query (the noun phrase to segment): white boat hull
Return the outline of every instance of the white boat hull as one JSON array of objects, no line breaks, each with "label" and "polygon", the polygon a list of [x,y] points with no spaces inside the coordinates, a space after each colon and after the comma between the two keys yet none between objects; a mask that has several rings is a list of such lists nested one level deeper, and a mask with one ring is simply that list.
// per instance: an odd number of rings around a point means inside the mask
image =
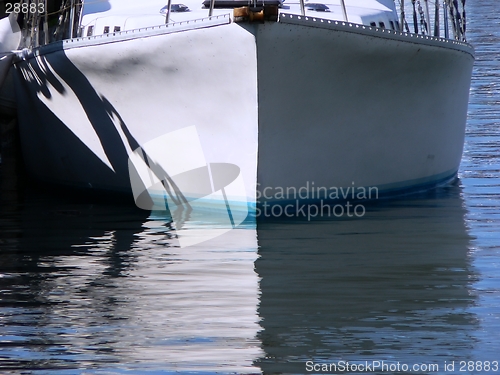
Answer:
[{"label": "white boat hull", "polygon": [[[223,17],[215,28],[213,22],[196,26],[189,31],[167,30],[155,36],[145,37],[139,32],[126,41],[108,44],[106,39],[89,38],[95,43],[75,48],[45,48],[38,57],[29,58],[17,64],[19,115],[25,157],[30,172],[43,180],[85,187],[110,190],[131,191],[127,158],[136,148],[167,134],[188,127],[196,126],[206,163],[232,163],[240,168],[248,197],[255,197],[257,153],[257,75],[254,36]],[[189,164],[191,149],[178,153],[166,168],[170,174],[180,173],[179,164]]]},{"label": "white boat hull", "polygon": [[[404,37],[399,33],[379,30],[373,33],[369,28],[340,22],[324,23],[317,19],[300,20],[295,16],[286,22],[270,23],[260,26],[257,41],[259,98],[266,98],[259,101],[259,162],[258,177],[261,187],[309,187],[309,197],[314,198],[312,188],[376,187],[380,196],[433,186],[456,176],[462,155],[473,57],[462,45],[455,45],[451,48],[427,39]],[[267,196],[278,195],[276,190],[268,189]]]},{"label": "white boat hull", "polygon": [[[109,190],[131,191],[128,160],[135,149],[174,131],[195,126],[205,162],[237,165],[244,188],[229,198],[254,204],[256,200],[283,203],[297,196],[277,194],[280,189],[309,189],[303,200],[315,200],[314,188],[376,187],[378,197],[436,185],[455,176],[461,159],[473,56],[472,48],[463,43],[431,39],[339,22],[282,15],[280,22],[260,24],[229,23],[227,17],[187,24],[80,39],[46,47],[16,64],[18,109],[24,156],[29,172],[46,181]],[[200,165],[189,149],[161,161],[167,175],[174,176]]]}]

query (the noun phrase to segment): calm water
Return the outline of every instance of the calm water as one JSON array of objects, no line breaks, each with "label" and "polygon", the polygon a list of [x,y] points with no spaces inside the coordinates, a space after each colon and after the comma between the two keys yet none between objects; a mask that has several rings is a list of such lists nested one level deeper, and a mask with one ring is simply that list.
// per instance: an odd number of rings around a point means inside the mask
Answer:
[{"label": "calm water", "polygon": [[[458,183],[427,194],[371,206],[363,219],[304,222],[270,222],[232,231],[203,244],[179,249],[170,226],[161,215],[151,216],[127,203],[98,197],[64,196],[61,192],[48,194],[32,188],[2,191],[0,223],[0,374],[48,374],[307,373],[306,362],[325,363],[380,361],[388,365],[438,365],[438,371],[424,370],[416,373],[464,374],[481,373],[459,363],[465,361],[500,361],[500,147],[500,62],[500,5],[495,1],[468,0],[468,38],[476,46],[477,60],[473,78],[466,145]],[[499,373],[492,362],[487,373]]]}]

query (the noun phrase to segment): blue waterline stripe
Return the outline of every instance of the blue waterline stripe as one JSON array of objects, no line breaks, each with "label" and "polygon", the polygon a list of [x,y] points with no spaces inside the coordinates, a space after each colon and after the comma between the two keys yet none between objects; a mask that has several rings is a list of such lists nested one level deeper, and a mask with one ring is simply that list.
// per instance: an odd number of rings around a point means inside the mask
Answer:
[{"label": "blue waterline stripe", "polygon": [[[367,202],[415,193],[421,191],[430,189],[447,183],[455,179],[457,175],[457,169],[452,169],[436,175],[393,183],[369,186],[354,186],[342,187],[344,196],[341,193],[339,198],[315,197],[318,193],[318,188],[315,190],[308,190],[301,196],[311,197],[315,198],[301,198],[297,193],[293,198],[275,199],[260,199],[257,203],[257,207],[264,204],[271,205],[285,205],[301,203],[301,204],[336,203],[348,201]],[[356,198],[356,193],[363,190],[366,191],[367,198]],[[370,189],[377,188],[377,194],[369,194]],[[296,192],[300,189],[305,187],[297,187]],[[324,187],[328,190],[333,188]],[[341,187],[336,188],[341,189]]]}]

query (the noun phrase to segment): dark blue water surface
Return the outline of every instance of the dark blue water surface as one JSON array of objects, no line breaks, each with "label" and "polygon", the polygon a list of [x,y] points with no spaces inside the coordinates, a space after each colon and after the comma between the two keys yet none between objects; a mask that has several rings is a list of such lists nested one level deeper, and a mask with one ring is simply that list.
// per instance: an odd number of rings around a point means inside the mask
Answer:
[{"label": "dark blue water surface", "polygon": [[500,124],[500,5],[494,0],[468,0],[468,40],[476,47],[477,59],[473,75],[465,149],[458,183],[428,193],[368,206],[364,218],[306,221],[269,222],[234,230],[188,249],[178,247],[170,222],[163,216],[136,209],[129,201],[57,191],[44,192],[28,180],[13,187],[3,181],[0,222],[0,374],[49,374],[296,373],[321,372],[324,365],[387,366],[369,369],[365,373],[390,373],[451,374],[500,373]]}]

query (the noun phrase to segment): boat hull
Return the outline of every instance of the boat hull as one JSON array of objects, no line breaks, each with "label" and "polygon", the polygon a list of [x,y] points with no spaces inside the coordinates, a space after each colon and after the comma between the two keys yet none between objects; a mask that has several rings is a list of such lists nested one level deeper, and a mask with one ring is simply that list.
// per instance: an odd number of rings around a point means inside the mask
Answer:
[{"label": "boat hull", "polygon": [[[352,198],[368,199],[431,187],[453,178],[458,170],[462,153],[473,55],[472,48],[464,44],[414,36],[351,24],[282,15],[279,22],[259,24],[238,24],[223,20],[155,31],[150,29],[95,38],[85,38],[46,47],[16,64],[18,110],[25,161],[30,173],[46,181],[91,188],[133,192],[137,202],[138,194],[131,181],[131,157],[137,149],[142,150],[136,158],[142,166],[162,165],[161,173],[170,178],[215,162],[235,166],[240,185],[231,195],[210,176],[211,192],[222,190],[225,202],[239,201],[253,205],[257,202],[287,203],[291,200],[343,199],[331,192],[349,188],[374,188],[372,196],[357,196]],[[196,128],[183,150],[175,136],[166,141],[163,156],[161,146],[145,147],[161,138],[190,127]],[[201,182],[189,182],[184,195],[188,199],[197,199],[207,192],[194,191]],[[323,197],[314,193],[317,188],[323,188]],[[149,190],[142,177],[143,189]]]},{"label": "boat hull", "polygon": [[[40,50],[38,56],[32,56],[16,64],[19,116],[24,155],[28,169],[35,176],[46,181],[94,189],[129,192],[134,190],[130,177],[130,158],[138,148],[153,145],[156,149],[144,149],[150,162],[162,164],[163,172],[170,177],[212,163],[223,163],[237,166],[245,189],[235,200],[255,197],[255,186],[257,162],[257,74],[254,36],[247,31],[229,22],[228,16],[177,27],[167,27],[121,34],[122,40],[113,37],[85,38],[76,45],[48,46]],[[179,138],[167,136],[192,126],[196,131],[187,133],[186,150],[178,147]],[[167,140],[163,150],[154,141],[159,139]]]},{"label": "boat hull", "polygon": [[[257,35],[259,98],[266,98],[259,101],[259,162],[258,177],[261,189],[268,188],[266,196],[281,198],[281,191],[293,186],[304,190],[302,195],[314,200],[344,188],[374,187],[374,198],[432,187],[451,179],[457,174],[463,149],[471,73],[474,60],[470,49],[461,44],[449,46],[437,39],[402,35],[396,32],[340,22],[305,19],[295,16],[287,16],[282,22],[260,25]],[[293,200],[296,195],[292,189],[289,198]],[[321,188],[323,196],[316,194]]]}]

